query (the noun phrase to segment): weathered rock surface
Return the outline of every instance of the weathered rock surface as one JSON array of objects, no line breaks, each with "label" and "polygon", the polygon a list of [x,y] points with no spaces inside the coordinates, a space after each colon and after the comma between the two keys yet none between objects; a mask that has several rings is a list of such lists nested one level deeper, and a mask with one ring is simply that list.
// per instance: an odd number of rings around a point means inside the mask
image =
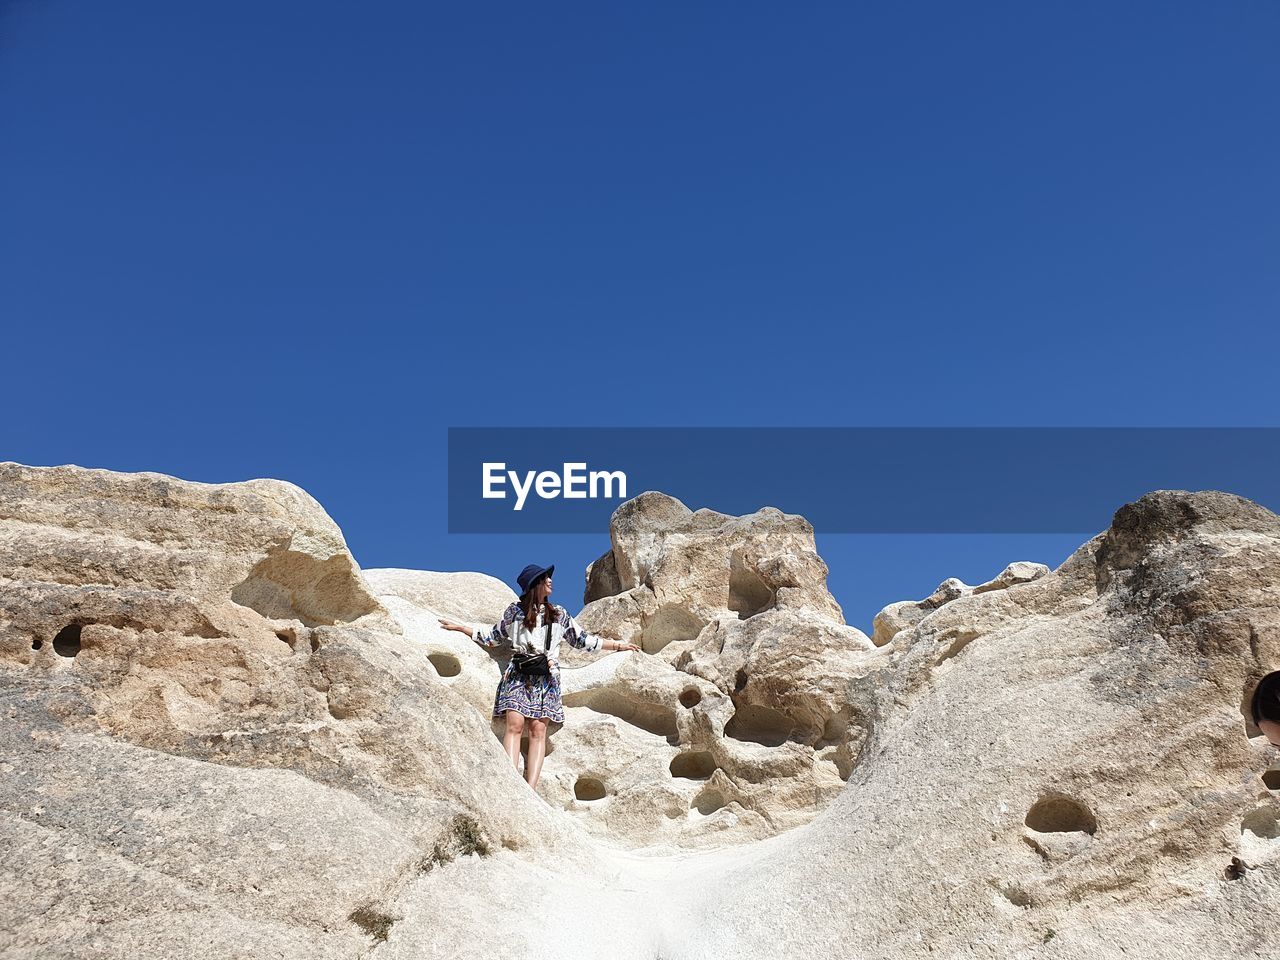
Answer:
[{"label": "weathered rock surface", "polygon": [[899,632],[915,626],[934,611],[946,604],[961,597],[1004,589],[1017,584],[1030,582],[1048,574],[1050,569],[1043,564],[1024,561],[1019,561],[1010,564],[991,580],[977,586],[970,586],[955,578],[949,578],[939,585],[929,597],[919,601],[900,601],[888,605],[877,614],[873,622],[872,642],[878,647],[890,642]]},{"label": "weathered rock surface", "polygon": [[0,470],[0,907],[0,954],[7,956],[176,956],[199,950],[212,955],[352,956],[369,946],[370,936],[356,919],[380,914],[466,814],[482,820],[492,846],[575,848],[572,833],[528,790],[464,700],[458,699],[374,597],[331,520],[304,491],[277,480],[210,486],[154,475],[2,464]]},{"label": "weathered rock surface", "polygon": [[364,575],[372,591],[380,597],[395,597],[448,619],[490,624],[497,621],[509,603],[517,598],[515,592],[505,582],[486,574],[466,572],[445,573],[388,568],[365,570]]},{"label": "weathered rock surface", "polygon": [[[895,639],[879,695],[898,704],[864,750],[864,759],[837,799],[780,854],[714,892],[687,955],[694,955],[735,917],[752,917],[717,942],[729,955],[756,956],[754,937],[768,937],[774,950],[842,944],[848,955],[886,954],[1089,956],[1267,956],[1280,934],[1279,801],[1261,775],[1276,752],[1250,733],[1241,710],[1250,685],[1280,661],[1280,519],[1254,504],[1227,494],[1160,491],[1120,509],[1111,528],[1085,545],[1051,575],[1001,590],[956,598]],[[766,873],[787,890],[818,872],[830,895],[780,904],[756,878]],[[1233,856],[1244,860],[1245,871],[1230,880]]]},{"label": "weathered rock surface", "polygon": [[499,658],[435,624],[437,614],[489,625],[510,596],[489,577],[358,570],[333,523],[302,490],[274,481],[208,486],[148,475],[1,465],[0,486],[0,957],[540,957],[691,960],[793,956],[1273,957],[1280,930],[1280,758],[1245,718],[1252,683],[1280,665],[1280,517],[1231,494],[1157,491],[1129,505],[1055,571],[1019,563],[977,588],[953,581],[897,616],[880,645],[843,623],[806,523],[767,508],[745,518],[688,510],[671,497],[644,493],[614,515],[611,552],[590,567],[584,625],[638,641],[649,651],[584,657],[562,669],[568,723],[553,735],[537,798],[510,768],[488,719]]},{"label": "weathered rock surface", "polygon": [[611,550],[589,566],[584,602],[592,606],[592,622],[654,654],[670,643],[694,639],[708,623],[723,616],[745,620],[766,610],[807,610],[843,624],[840,608],[826,588],[827,567],[816,552],[812,526],[803,518],[767,506],[753,514],[735,518],[706,509],[692,511],[673,497],[650,490],[623,504],[613,514],[610,525]]},{"label": "weathered rock surface", "polygon": [[[869,721],[856,704],[855,679],[869,671],[875,649],[863,633],[845,624],[839,606],[826,588],[827,567],[816,552],[812,527],[802,518],[767,507],[747,516],[733,517],[704,509],[694,512],[667,494],[647,492],[619,506],[610,523],[611,550],[588,568],[587,604],[578,618],[589,630],[639,643],[650,656],[649,683],[641,682],[634,663],[567,697],[565,702],[624,719],[636,713],[649,718],[650,743],[639,747],[646,760],[634,762],[609,749],[595,751],[592,767],[604,783],[612,807],[634,810],[624,832],[611,822],[609,831],[637,843],[669,843],[686,848],[736,839],[755,839],[808,822],[839,790],[855,764]],[[673,800],[654,802],[651,784],[663,782],[663,763]],[[634,777],[637,762],[646,775]]]},{"label": "weathered rock surface", "polygon": [[[851,684],[877,655],[865,635],[844,623],[825,585],[826,568],[814,550],[813,532],[805,521],[768,508],[743,518],[689,509],[670,496],[647,492],[618,508],[610,534],[617,547],[590,568],[627,571],[619,586],[643,570],[645,579],[620,596],[605,596],[588,604],[577,617],[585,627],[606,636],[646,639],[648,654],[587,654],[563,645],[561,671],[566,724],[553,724],[538,792],[552,805],[570,812],[590,834],[629,847],[662,844],[688,849],[755,840],[808,822],[837,794],[855,763],[870,720],[851,700]],[[459,573],[450,578],[407,571],[369,571],[367,576],[380,600],[395,614],[406,635],[420,643],[446,683],[488,720],[504,658],[438,626],[437,616],[465,608],[467,622],[490,626],[514,595],[499,582]],[[491,720],[495,740],[501,740],[504,723]],[[676,624],[689,633],[683,639],[669,631]]]}]

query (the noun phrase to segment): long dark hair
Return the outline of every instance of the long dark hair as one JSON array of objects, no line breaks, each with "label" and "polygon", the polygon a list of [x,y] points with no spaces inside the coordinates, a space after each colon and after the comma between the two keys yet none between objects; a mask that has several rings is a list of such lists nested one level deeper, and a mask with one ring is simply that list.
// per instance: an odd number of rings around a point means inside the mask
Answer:
[{"label": "long dark hair", "polygon": [[1275,671],[1265,676],[1259,683],[1253,695],[1251,706],[1254,721],[1257,726],[1260,720],[1269,720],[1275,722],[1280,722],[1280,671]]},{"label": "long dark hair", "polygon": [[[534,602],[534,593],[537,583],[531,585],[528,591],[519,598],[524,614],[524,622],[527,629],[533,631],[537,621],[537,606]],[[553,623],[557,619],[555,606],[549,599],[543,600],[543,625]]]}]

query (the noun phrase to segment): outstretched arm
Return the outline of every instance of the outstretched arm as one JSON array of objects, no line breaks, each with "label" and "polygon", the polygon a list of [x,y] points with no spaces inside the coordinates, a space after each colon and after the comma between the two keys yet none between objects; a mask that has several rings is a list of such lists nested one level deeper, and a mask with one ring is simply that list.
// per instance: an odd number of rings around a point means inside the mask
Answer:
[{"label": "outstretched arm", "polygon": [[518,604],[512,603],[504,612],[503,617],[487,631],[480,628],[472,628],[440,618],[439,623],[446,629],[467,634],[474,642],[487,647],[495,647],[511,642],[510,628],[520,616],[520,609]]},{"label": "outstretched arm", "polygon": [[604,638],[598,635],[591,634],[583,629],[574,618],[566,614],[564,624],[564,638],[574,647],[591,651],[642,650],[635,644]]}]

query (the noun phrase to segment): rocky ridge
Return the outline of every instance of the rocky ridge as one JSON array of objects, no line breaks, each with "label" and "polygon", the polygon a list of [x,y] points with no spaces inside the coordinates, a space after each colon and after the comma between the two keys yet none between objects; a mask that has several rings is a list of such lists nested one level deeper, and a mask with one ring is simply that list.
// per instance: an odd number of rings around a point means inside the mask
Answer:
[{"label": "rocky ridge", "polygon": [[892,604],[877,616],[871,639],[844,623],[806,521],[770,508],[732,518],[650,491],[620,506],[610,525],[611,549],[588,569],[582,623],[594,631],[640,643],[645,652],[564,658],[566,724],[554,731],[537,796],[510,767],[489,714],[502,657],[438,628],[437,615],[488,625],[513,596],[504,583],[480,574],[360,570],[325,511],[301,489],[275,480],[209,486],[156,475],[0,464],[0,957],[114,956],[501,957],[775,957],[817,948],[832,956],[1269,956],[1280,929],[1280,778],[1273,749],[1246,718],[1250,685],[1280,663],[1280,518],[1230,493],[1158,491],[1128,505],[1056,570],[1019,562],[979,587],[949,580],[925,600]]}]

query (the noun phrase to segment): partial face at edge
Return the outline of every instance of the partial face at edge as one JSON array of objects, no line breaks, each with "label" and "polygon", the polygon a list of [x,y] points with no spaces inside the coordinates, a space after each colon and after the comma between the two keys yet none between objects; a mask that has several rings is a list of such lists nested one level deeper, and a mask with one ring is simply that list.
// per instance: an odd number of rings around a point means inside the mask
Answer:
[{"label": "partial face at edge", "polygon": [[1261,719],[1257,726],[1273,745],[1280,746],[1280,722],[1265,719]]}]

